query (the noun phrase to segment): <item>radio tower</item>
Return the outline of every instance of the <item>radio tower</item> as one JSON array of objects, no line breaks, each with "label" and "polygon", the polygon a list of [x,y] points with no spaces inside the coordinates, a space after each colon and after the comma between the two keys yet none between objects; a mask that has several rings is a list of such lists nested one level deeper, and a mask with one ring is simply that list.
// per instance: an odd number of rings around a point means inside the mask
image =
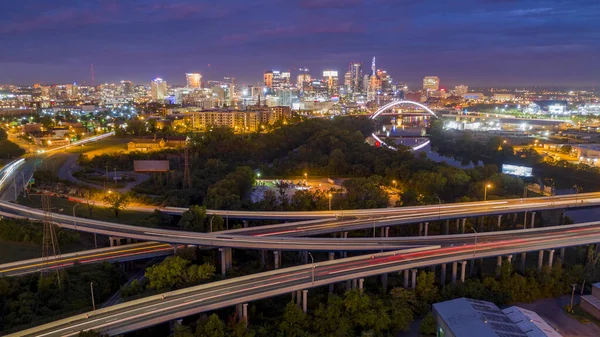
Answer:
[{"label": "radio tower", "polygon": [[189,150],[187,146],[184,149],[184,166],[183,187],[186,188],[190,188],[191,186],[191,180],[190,171],[189,166],[190,168],[189,161]]},{"label": "radio tower", "polygon": [[94,68],[94,64],[91,64],[91,83],[93,86],[95,79]]},{"label": "radio tower", "polygon": [[[42,194],[42,205],[44,213],[43,222],[43,231],[42,254],[42,276],[48,276],[50,272],[49,266],[50,258],[60,258],[60,252],[56,234],[54,228],[54,224],[52,220],[52,216],[50,204],[50,199],[48,195]],[[60,279],[59,270],[55,269],[57,280],[60,288]]]}]

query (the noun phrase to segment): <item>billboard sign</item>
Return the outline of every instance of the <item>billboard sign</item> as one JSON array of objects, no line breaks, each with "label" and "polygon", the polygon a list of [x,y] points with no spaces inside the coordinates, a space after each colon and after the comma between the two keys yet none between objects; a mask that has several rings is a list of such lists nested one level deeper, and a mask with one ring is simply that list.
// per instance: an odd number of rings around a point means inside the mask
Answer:
[{"label": "billboard sign", "polygon": [[523,177],[531,177],[533,176],[531,167],[520,166],[507,164],[503,164],[502,167],[502,173],[512,175]]}]

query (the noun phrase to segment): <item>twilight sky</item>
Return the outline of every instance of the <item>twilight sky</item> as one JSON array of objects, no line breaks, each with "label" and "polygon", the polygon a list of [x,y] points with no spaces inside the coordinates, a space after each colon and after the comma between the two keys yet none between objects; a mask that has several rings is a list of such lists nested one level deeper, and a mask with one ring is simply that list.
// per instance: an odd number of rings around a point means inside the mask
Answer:
[{"label": "twilight sky", "polygon": [[94,63],[97,83],[127,79],[146,84],[157,75],[174,84],[184,84],[184,72],[202,72],[205,80],[234,76],[240,84],[259,82],[265,69],[291,69],[294,79],[298,67],[308,67],[314,77],[326,69],[338,70],[342,77],[350,62],[359,61],[369,69],[371,56],[377,56],[378,68],[386,69],[396,81],[417,84],[426,75],[439,75],[443,86],[465,83],[471,85],[600,85],[600,3],[595,0],[241,0],[0,0],[0,82],[12,84],[90,82],[90,64]]}]

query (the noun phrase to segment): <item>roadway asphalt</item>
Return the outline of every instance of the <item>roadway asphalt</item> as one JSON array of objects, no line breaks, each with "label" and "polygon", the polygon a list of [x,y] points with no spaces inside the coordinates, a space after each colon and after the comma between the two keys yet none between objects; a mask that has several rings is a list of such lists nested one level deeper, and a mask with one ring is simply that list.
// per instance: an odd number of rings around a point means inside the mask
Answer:
[{"label": "roadway asphalt", "polygon": [[558,234],[545,234],[528,238],[519,237],[495,242],[485,242],[448,247],[426,247],[403,251],[397,251],[323,262],[267,272],[211,283],[132,301],[72,317],[19,332],[9,336],[67,336],[76,335],[79,331],[93,329],[107,334],[114,335],[150,326],[189,315],[297,291],[347,280],[453,262],[571,246],[595,243],[600,241],[600,227],[585,227],[566,231]]}]

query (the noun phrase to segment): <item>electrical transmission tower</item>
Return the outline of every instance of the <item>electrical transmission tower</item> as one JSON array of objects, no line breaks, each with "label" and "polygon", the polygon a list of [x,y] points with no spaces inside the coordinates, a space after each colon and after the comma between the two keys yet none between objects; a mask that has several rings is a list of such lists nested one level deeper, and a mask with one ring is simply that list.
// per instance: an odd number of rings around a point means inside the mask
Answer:
[{"label": "electrical transmission tower", "polygon": [[189,150],[187,146],[184,149],[184,166],[183,187],[186,188],[190,188],[191,186],[190,166],[189,161]]},{"label": "electrical transmission tower", "polygon": [[[48,276],[51,272],[49,268],[51,258],[60,258],[60,252],[54,224],[52,220],[52,216],[49,195],[42,194],[42,205],[44,213],[43,222],[43,232],[42,255],[42,276]],[[59,287],[60,287],[60,279],[59,270],[55,269],[56,274]]]}]

